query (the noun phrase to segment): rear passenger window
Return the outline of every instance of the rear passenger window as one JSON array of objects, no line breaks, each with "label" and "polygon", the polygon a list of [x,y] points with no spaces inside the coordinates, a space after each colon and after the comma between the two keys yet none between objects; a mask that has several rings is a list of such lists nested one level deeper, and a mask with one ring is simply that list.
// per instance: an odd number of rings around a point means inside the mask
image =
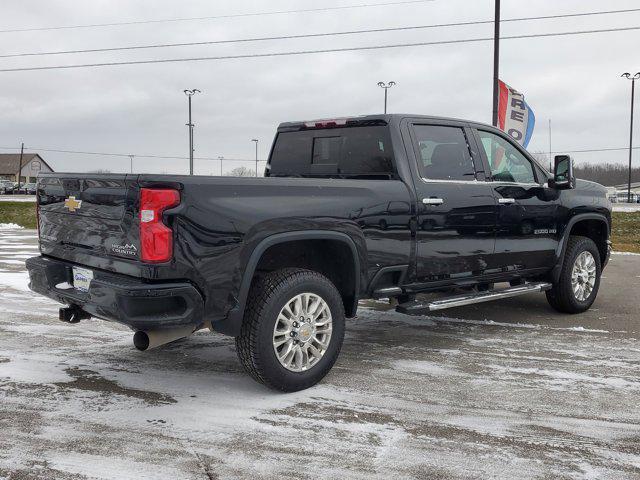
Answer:
[{"label": "rear passenger window", "polygon": [[419,165],[421,176],[426,179],[439,180],[464,180],[468,181],[476,179],[474,166],[465,135],[462,128],[456,127],[424,125],[415,125],[414,129],[417,139],[420,156]]},{"label": "rear passenger window", "polygon": [[385,126],[355,126],[343,128],[317,129],[278,133],[270,162],[270,175],[278,176],[354,177],[389,178],[395,173],[389,128]]}]

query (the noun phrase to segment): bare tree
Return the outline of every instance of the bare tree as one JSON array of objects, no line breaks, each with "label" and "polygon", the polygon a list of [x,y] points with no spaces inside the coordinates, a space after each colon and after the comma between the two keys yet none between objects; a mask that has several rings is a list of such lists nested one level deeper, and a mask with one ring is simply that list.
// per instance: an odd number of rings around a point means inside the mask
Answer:
[{"label": "bare tree", "polygon": [[[628,180],[628,166],[620,164],[606,163],[599,164],[585,163],[579,163],[574,165],[574,173],[577,178],[588,180],[607,186],[613,186],[626,184]],[[540,151],[530,153],[541,165],[548,169],[553,169],[553,157],[550,162],[548,153]],[[632,168],[632,182],[640,182],[640,168]]]},{"label": "bare tree", "polygon": [[531,154],[538,162],[538,163],[546,169],[549,170],[553,168],[553,166],[549,158],[549,154],[545,152],[539,151],[535,151],[537,152],[532,152]]},{"label": "bare tree", "polygon": [[[620,164],[605,163],[603,164],[579,164],[574,166],[575,177],[596,182],[606,186],[625,185],[628,181],[628,166]],[[632,182],[640,182],[640,168],[637,167],[632,169]]]},{"label": "bare tree", "polygon": [[232,169],[232,170],[225,173],[225,176],[238,177],[253,177],[257,176],[255,170],[242,166]]}]

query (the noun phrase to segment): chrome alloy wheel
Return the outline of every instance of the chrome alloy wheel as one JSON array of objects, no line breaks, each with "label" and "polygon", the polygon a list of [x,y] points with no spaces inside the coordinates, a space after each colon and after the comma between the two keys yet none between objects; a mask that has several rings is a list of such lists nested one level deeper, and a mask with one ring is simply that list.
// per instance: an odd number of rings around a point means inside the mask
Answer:
[{"label": "chrome alloy wheel", "polygon": [[329,346],[332,332],[332,318],[329,306],[321,297],[313,293],[301,293],[287,301],[278,315],[273,332],[273,348],[279,361],[287,370],[299,372],[308,370],[320,361]]},{"label": "chrome alloy wheel", "polygon": [[596,280],[596,263],[592,254],[588,251],[582,251],[577,257],[574,263],[571,276],[571,282],[574,295],[577,300],[584,301],[589,297],[595,286]]}]

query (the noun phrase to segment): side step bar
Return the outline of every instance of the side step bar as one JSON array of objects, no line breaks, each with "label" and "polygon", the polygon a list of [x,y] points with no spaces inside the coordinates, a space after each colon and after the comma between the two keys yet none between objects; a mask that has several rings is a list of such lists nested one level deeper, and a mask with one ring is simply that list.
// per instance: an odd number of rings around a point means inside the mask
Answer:
[{"label": "side step bar", "polygon": [[453,296],[430,301],[423,301],[415,300],[401,304],[396,307],[397,312],[410,315],[423,315],[433,311],[479,303],[512,297],[534,292],[540,292],[548,290],[552,287],[552,284],[544,282],[537,282],[535,283],[528,283],[503,289],[484,292],[476,292]]},{"label": "side step bar", "polygon": [[391,297],[401,295],[403,292],[400,287],[389,287],[385,288],[382,288],[374,291],[372,295],[373,298],[377,299]]}]

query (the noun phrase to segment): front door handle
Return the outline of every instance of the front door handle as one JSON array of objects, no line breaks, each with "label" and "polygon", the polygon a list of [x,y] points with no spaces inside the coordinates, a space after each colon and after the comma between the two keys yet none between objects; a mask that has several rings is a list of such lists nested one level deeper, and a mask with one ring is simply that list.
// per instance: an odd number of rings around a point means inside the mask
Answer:
[{"label": "front door handle", "polygon": [[498,203],[503,204],[511,204],[515,203],[515,199],[513,198],[499,198],[498,201]]},{"label": "front door handle", "polygon": [[440,205],[444,203],[444,200],[441,198],[436,198],[430,197],[432,198],[423,198],[422,202],[426,205]]}]

